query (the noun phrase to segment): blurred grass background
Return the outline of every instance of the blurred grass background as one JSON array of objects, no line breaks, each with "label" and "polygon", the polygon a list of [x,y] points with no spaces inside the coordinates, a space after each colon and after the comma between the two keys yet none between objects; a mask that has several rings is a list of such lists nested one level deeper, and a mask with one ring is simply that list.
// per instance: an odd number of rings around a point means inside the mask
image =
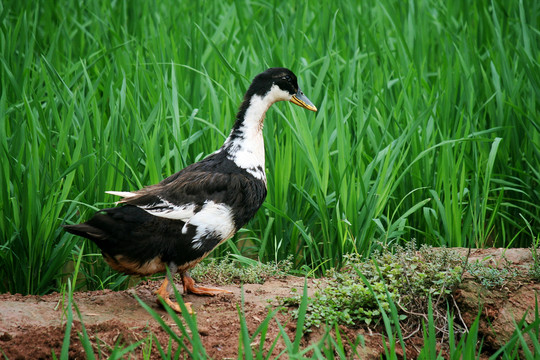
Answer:
[{"label": "blurred grass background", "polygon": [[272,66],[288,66],[298,75],[301,88],[320,110],[315,114],[284,103],[275,104],[268,113],[264,129],[267,159],[268,199],[254,220],[234,238],[213,252],[216,257],[228,252],[265,261],[279,261],[291,256],[296,269],[322,271],[341,264],[343,254],[355,252],[367,257],[378,243],[392,244],[412,241],[435,246],[496,247],[528,247],[540,228],[540,1],[501,1],[384,0],[380,1],[287,2],[229,1],[217,2],[157,1],[4,1],[0,5],[0,292],[43,294],[58,289],[68,263],[84,250],[81,285],[88,289],[126,287],[127,277],[113,272],[101,259],[95,246],[65,233],[59,225],[87,220],[95,210],[117,201],[104,190],[132,190],[155,183],[219,148],[228,134],[244,92],[254,76]]}]

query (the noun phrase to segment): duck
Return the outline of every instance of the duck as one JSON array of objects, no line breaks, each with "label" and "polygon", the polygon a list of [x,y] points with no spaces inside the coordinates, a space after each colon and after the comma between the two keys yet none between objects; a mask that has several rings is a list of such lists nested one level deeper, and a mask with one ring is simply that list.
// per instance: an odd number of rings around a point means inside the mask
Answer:
[{"label": "duck", "polygon": [[[165,279],[155,294],[159,304],[161,300],[175,311],[181,313],[181,307],[170,299],[175,274],[180,274],[184,294],[213,296],[230,291],[196,285],[189,271],[221,244],[230,238],[254,216],[265,200],[267,193],[263,125],[266,113],[273,104],[280,101],[288,101],[303,108],[316,112],[316,108],[299,87],[297,77],[290,69],[276,66],[255,76],[243,98],[230,133],[220,148],[203,159],[186,167],[156,184],[144,187],[135,191],[107,191],[107,193],[121,198],[114,207],[98,210],[88,221],[78,224],[64,224],[63,228],[70,233],[89,239],[98,246],[104,259],[112,269],[128,275],[147,276],[166,272]],[[185,302],[187,311],[193,314],[192,303]]]}]

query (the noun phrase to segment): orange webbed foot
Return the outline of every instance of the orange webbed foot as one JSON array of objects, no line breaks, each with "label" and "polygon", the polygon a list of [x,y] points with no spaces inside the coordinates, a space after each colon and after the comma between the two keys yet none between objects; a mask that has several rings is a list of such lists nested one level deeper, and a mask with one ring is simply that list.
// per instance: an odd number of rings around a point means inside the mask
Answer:
[{"label": "orange webbed foot", "polygon": [[191,293],[197,295],[215,296],[215,295],[228,293],[232,293],[232,292],[224,289],[214,288],[203,287],[195,285],[195,282],[187,272],[182,274],[182,278],[184,293]]},{"label": "orange webbed foot", "polygon": [[[167,278],[166,277],[163,283],[160,287],[154,294],[158,296],[157,302],[161,305],[160,298],[177,313],[182,313],[182,312],[181,308],[177,302],[173,302],[170,298],[168,287],[169,282]],[[186,307],[189,314],[193,314],[193,310],[191,306],[192,304],[188,302],[184,303]]]}]

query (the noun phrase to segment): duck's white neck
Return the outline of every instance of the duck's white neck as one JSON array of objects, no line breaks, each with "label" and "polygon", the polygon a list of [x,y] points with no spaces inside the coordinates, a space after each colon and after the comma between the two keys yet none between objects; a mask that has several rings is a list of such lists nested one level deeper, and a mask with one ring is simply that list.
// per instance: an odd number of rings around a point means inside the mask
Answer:
[{"label": "duck's white neck", "polygon": [[262,131],[266,112],[273,103],[280,100],[288,100],[292,96],[287,93],[274,84],[269,91],[263,95],[253,94],[250,98],[245,98],[237,115],[237,120],[223,146],[219,151],[226,151],[229,159],[235,162],[236,165],[244,169],[255,177],[266,182],[265,169],[265,159],[264,140]]}]

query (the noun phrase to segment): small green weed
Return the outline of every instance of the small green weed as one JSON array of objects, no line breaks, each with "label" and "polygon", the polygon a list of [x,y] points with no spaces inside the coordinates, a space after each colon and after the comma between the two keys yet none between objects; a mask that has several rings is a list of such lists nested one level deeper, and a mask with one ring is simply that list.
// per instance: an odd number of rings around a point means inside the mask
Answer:
[{"label": "small green weed", "polygon": [[212,258],[201,263],[191,271],[191,275],[199,282],[216,282],[221,284],[244,283],[257,283],[261,284],[271,277],[278,278],[284,277],[291,272],[292,267],[292,263],[290,258],[286,260],[278,262],[271,262],[267,264],[241,257],[242,262],[238,257],[232,258],[229,254],[222,258]]},{"label": "small green weed", "polygon": [[[414,248],[414,242],[405,247],[397,246],[392,253],[386,246],[380,251],[375,252],[369,260],[364,261],[357,255],[346,255],[345,267],[340,270],[332,270],[328,272],[328,279],[319,283],[319,289],[310,299],[305,325],[305,331],[313,326],[318,327],[322,324],[339,323],[349,325],[369,324],[382,316],[381,311],[388,312],[390,308],[390,302],[396,303],[401,310],[398,320],[404,320],[411,314],[425,310],[427,300],[430,296],[437,299],[437,304],[448,296],[461,280],[463,259],[455,252],[448,250],[435,252],[429,247],[422,247],[418,252]],[[284,305],[298,304],[298,295],[281,300]],[[361,276],[365,277],[371,286],[366,285]]]},{"label": "small green weed", "polygon": [[467,269],[470,275],[478,282],[483,286],[487,288],[499,288],[505,285],[509,281],[517,276],[517,272],[513,269],[505,264],[502,268],[496,267],[481,261],[477,261],[468,264]]},{"label": "small green weed", "polygon": [[529,273],[535,281],[540,281],[540,255],[539,257],[538,252],[540,245],[540,235],[536,237],[536,238],[533,242],[532,246],[531,247],[531,252],[533,260],[533,262],[529,271]]}]

